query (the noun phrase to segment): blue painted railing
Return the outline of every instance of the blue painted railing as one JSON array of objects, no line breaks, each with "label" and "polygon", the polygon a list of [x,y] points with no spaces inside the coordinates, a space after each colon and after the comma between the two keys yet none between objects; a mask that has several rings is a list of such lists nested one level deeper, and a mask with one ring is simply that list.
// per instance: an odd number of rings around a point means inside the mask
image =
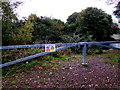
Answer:
[{"label": "blue painted railing", "polygon": [[[83,62],[82,64],[87,64],[86,61],[87,49],[87,45],[95,45],[99,46],[113,49],[117,49],[120,50],[120,48],[113,47],[108,45],[104,45],[107,44],[116,43],[120,43],[120,41],[107,41],[105,42],[86,42],[72,43],[58,43],[54,45],[57,46],[61,46],[63,47],[56,48],[56,51],[62,50],[75,46],[80,45],[84,45],[83,50],[83,60],[82,58]],[[52,53],[54,52],[43,52],[41,53],[40,53],[33,55],[23,58],[9,62],[2,64],[0,64],[0,68],[1,68],[15,64],[20,62],[35,58],[41,56]],[[36,44],[34,45],[21,45],[7,46],[0,46],[0,49],[9,49],[22,48],[26,48],[41,47],[45,47],[46,44]]]}]

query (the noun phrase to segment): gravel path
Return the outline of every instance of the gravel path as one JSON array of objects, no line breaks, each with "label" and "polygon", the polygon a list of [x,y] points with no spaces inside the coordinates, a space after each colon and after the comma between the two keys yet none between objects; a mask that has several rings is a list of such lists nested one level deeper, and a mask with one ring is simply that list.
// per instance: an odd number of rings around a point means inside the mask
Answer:
[{"label": "gravel path", "polygon": [[[3,87],[6,88],[113,88],[120,89],[120,82],[119,78],[120,73],[118,69],[119,67],[119,65],[110,65],[106,64],[100,60],[110,60],[110,58],[104,58],[100,56],[94,56],[89,58],[88,62],[89,66],[87,67],[82,66],[80,63],[82,60],[81,58],[74,56],[76,57],[71,57],[71,60],[64,62],[64,63],[60,61],[61,66],[56,70],[46,69],[48,70],[41,70],[37,69],[26,73],[24,72],[17,75],[13,77],[8,77],[3,79]],[[76,58],[79,60],[74,60]]]}]

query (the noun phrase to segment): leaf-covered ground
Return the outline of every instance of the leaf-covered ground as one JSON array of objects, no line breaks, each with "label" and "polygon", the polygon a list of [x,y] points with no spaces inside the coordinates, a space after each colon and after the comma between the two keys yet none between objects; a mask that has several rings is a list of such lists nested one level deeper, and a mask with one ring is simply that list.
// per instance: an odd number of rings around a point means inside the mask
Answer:
[{"label": "leaf-covered ground", "polygon": [[71,56],[71,59],[66,61],[62,60],[61,60],[56,63],[58,63],[61,65],[57,68],[51,68],[45,69],[40,66],[39,65],[34,67],[36,69],[25,72],[19,73],[15,75],[4,77],[3,75],[3,79],[2,82],[3,88],[120,88],[120,78],[119,63],[115,63],[111,65],[110,64],[106,64],[105,61],[111,61],[111,57],[120,54],[120,51],[118,50],[112,50],[108,52],[109,56],[101,55],[93,56],[89,56],[87,59],[88,67],[85,67],[81,65],[82,58],[77,56]]}]

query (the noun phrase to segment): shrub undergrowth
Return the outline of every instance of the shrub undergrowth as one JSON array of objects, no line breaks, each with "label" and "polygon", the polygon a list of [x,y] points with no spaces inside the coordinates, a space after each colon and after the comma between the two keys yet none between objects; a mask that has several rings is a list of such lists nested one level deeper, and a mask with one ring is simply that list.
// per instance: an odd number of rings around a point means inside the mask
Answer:
[{"label": "shrub undergrowth", "polygon": [[[83,57],[82,56],[81,54],[75,54],[70,50],[72,49],[66,49],[68,50],[63,50],[52,53],[51,54],[39,57],[38,57],[34,59],[29,60],[28,62],[26,61],[13,65],[3,68],[2,72],[3,76],[15,75],[14,74],[14,73],[27,72],[27,71],[29,72],[30,70],[34,70],[36,65],[38,66],[36,67],[42,67],[40,68],[44,69],[52,67],[56,68],[60,66],[60,64],[58,63],[60,60],[65,61],[70,60],[73,55],[74,57],[74,55],[79,57]],[[2,61],[3,59],[2,63],[10,62],[11,61],[21,58],[26,57],[30,55],[33,55],[39,53],[44,52],[44,49],[42,48],[30,48],[26,49],[19,49],[7,50],[3,50],[2,57]],[[106,52],[98,55],[102,55],[105,58],[110,58],[111,60],[111,61],[119,63],[120,61],[120,55],[116,55],[113,57],[114,56],[107,54]],[[93,53],[93,54],[88,55],[90,56],[94,56],[99,54],[97,53]],[[95,52],[97,52],[96,50]]]}]

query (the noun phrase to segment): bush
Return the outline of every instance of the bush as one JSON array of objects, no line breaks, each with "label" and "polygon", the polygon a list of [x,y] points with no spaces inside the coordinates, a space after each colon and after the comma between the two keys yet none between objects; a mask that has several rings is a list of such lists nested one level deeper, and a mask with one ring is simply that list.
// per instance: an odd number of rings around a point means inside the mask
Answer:
[{"label": "bush", "polygon": [[58,51],[50,54],[51,55],[54,57],[61,57],[63,55],[70,55],[72,52],[70,48],[69,49],[63,50]]}]

